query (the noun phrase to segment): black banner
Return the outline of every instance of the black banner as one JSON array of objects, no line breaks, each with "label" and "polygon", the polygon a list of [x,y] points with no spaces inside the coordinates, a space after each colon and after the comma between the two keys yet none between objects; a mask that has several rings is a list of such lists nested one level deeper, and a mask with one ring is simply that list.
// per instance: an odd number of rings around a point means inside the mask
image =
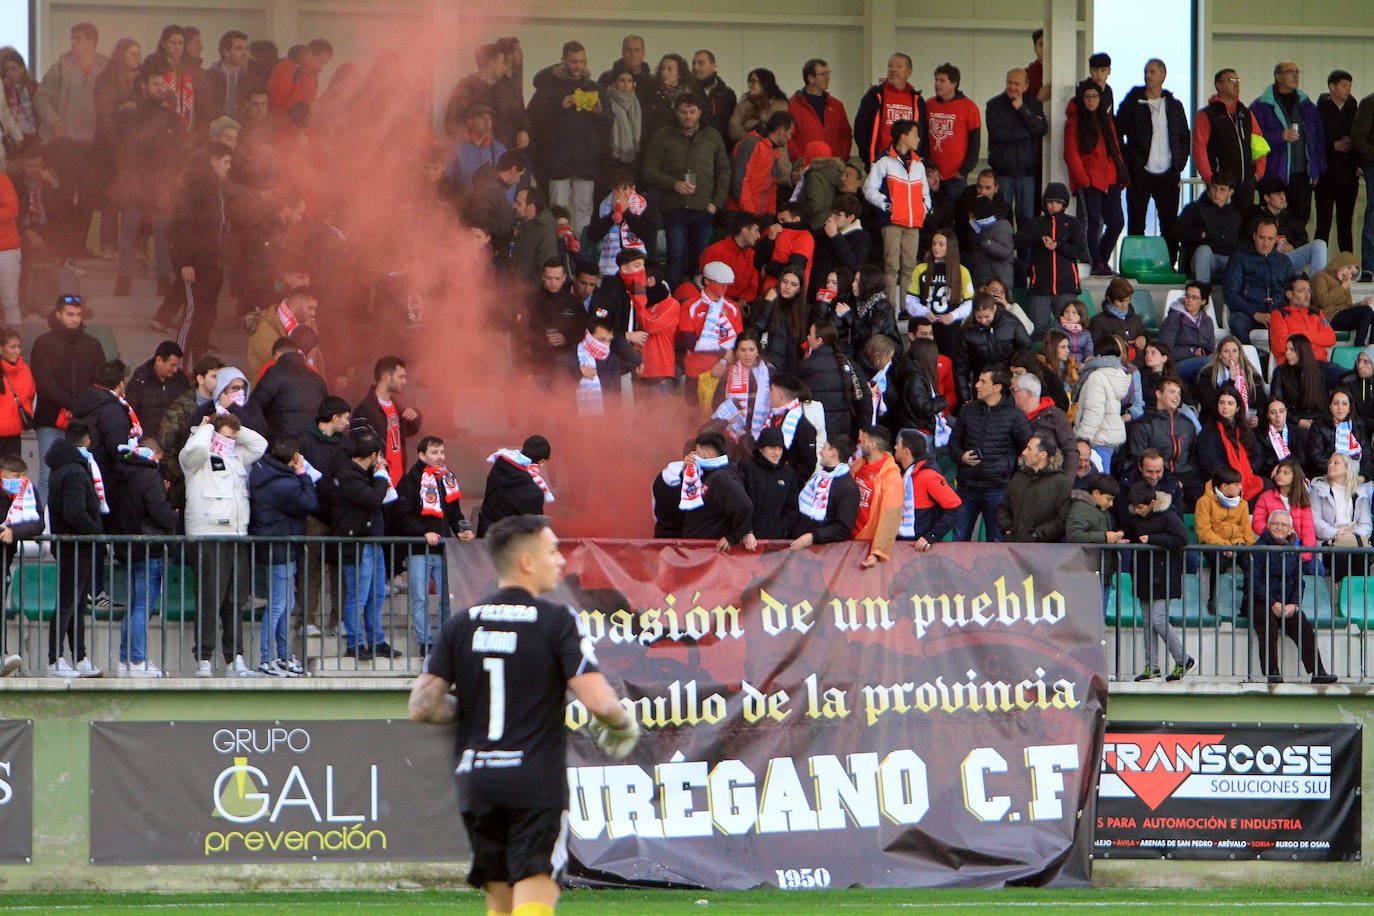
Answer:
[{"label": "black banner", "polygon": [[1111,724],[1105,737],[1096,824],[1095,855],[1104,858],[1253,859],[1324,861],[1358,861],[1361,854],[1361,728],[1357,725],[1256,725],[1124,722]]},{"label": "black banner", "polygon": [[90,858],[96,865],[255,863],[315,861],[465,861],[470,855],[452,787],[453,743],[451,731],[401,720],[94,722],[90,730]]},{"label": "black banner", "polygon": [[31,862],[32,848],[34,797],[33,790],[33,722],[29,720],[0,720],[0,864],[26,864]]},{"label": "black banner", "polygon": [[[1035,545],[943,545],[927,555],[900,543],[891,562],[861,570],[866,543],[722,556],[709,543],[565,541],[566,579],[556,596],[580,611],[602,668],[627,698],[644,734],[625,762],[609,762],[593,745],[581,704],[569,704],[572,874],[579,882],[737,889],[773,884],[786,888],[1083,884],[1090,880],[1091,829],[1105,698],[1100,589],[1089,552]],[[490,566],[469,554],[449,567],[460,606],[477,601],[493,585]]]}]

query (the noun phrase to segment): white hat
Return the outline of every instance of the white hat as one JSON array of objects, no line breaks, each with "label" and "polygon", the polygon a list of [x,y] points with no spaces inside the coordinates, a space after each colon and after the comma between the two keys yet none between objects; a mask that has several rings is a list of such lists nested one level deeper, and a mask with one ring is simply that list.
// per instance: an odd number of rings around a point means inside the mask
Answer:
[{"label": "white hat", "polygon": [[705,280],[729,285],[735,281],[735,276],[733,271],[725,262],[713,261],[705,265],[702,276]]}]

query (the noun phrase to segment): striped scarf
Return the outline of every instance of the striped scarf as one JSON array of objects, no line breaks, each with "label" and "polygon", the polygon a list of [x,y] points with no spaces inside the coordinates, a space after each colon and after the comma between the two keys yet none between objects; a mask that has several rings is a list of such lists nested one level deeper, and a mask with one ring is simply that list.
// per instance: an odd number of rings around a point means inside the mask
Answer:
[{"label": "striped scarf", "polygon": [[842,462],[834,468],[827,470],[818,465],[816,470],[806,484],[799,496],[799,509],[801,514],[816,521],[824,521],[827,513],[830,491],[834,480],[849,473],[849,466]]},{"label": "striped scarf", "polygon": [[697,457],[693,462],[684,463],[682,476],[679,508],[684,511],[696,510],[703,506],[706,489],[703,478],[703,472],[720,468],[729,464],[729,455],[721,455],[714,458]]},{"label": "striped scarf", "polygon": [[486,458],[488,463],[494,464],[499,459],[503,459],[525,471],[542,492],[544,501],[548,503],[554,502],[555,498],[540,473],[539,465],[523,453],[514,449],[501,449]]},{"label": "striped scarf", "polygon": [[[601,240],[599,255],[599,270],[602,276],[610,276],[618,273],[617,256],[622,249],[632,249],[647,252],[647,245],[631,229],[628,222],[623,220],[618,224],[612,223],[608,232]],[[624,211],[637,216],[642,215],[647,207],[647,200],[637,193],[633,193]],[[599,213],[601,218],[610,217],[615,207],[615,195],[611,194],[600,204]]]},{"label": "striped scarf", "polygon": [[[445,506],[462,498],[461,489],[456,476],[446,467],[427,467],[422,470],[419,492],[421,515],[443,518]],[[440,496],[441,488],[443,492],[442,503]]]},{"label": "striped scarf", "polygon": [[899,537],[915,539],[915,515],[913,482],[915,471],[925,462],[914,462],[911,466],[907,468],[903,475],[903,500],[901,518],[899,529]]},{"label": "striped scarf", "polygon": [[37,501],[34,487],[27,478],[19,478],[20,489],[18,493],[14,495],[4,521],[4,526],[12,529],[25,522],[38,522],[42,520],[37,508]]},{"label": "striped scarf", "polygon": [[1362,450],[1357,437],[1354,433],[1352,422],[1347,420],[1336,424],[1334,447],[1337,452],[1348,455],[1357,462],[1362,458]]},{"label": "striped scarf", "polygon": [[795,437],[796,431],[803,416],[803,410],[798,399],[795,398],[787,404],[773,410],[770,425],[778,427],[782,430],[785,446],[790,448]]}]

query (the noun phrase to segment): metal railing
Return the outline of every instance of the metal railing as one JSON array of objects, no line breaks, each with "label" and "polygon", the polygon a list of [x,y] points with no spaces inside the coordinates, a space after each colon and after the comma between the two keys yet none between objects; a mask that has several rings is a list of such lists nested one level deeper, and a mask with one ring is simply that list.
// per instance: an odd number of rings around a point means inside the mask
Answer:
[{"label": "metal railing", "polygon": [[[98,670],[105,676],[184,677],[414,676],[447,615],[448,576],[443,554],[426,554],[423,538],[256,537],[45,536],[5,549],[3,653],[23,656],[19,676],[84,677]],[[273,631],[267,654],[263,654],[263,629]]]},{"label": "metal railing", "polygon": [[[1137,582],[1137,557],[1148,556],[1154,564],[1184,564],[1181,597],[1169,599],[1166,614],[1182,641],[1183,651],[1197,663],[1184,679],[1264,683],[1275,674],[1290,683],[1307,683],[1314,672],[1306,671],[1301,655],[1314,649],[1323,668],[1344,683],[1365,684],[1370,680],[1368,631],[1374,624],[1374,567],[1368,547],[1248,547],[1193,544],[1178,552],[1145,545],[1118,545],[1100,550],[1109,669],[1113,681],[1130,681],[1145,669],[1145,640],[1152,638],[1146,624],[1154,596],[1146,582]],[[1256,573],[1269,575],[1269,582],[1258,589],[1264,601],[1297,587],[1299,600],[1291,624],[1293,636],[1284,635],[1285,620],[1257,601]],[[1267,638],[1277,640],[1279,648],[1278,670],[1269,670],[1261,656]],[[1160,639],[1153,662],[1167,675],[1174,664]],[[1284,563],[1295,554],[1300,557],[1296,573]],[[1296,616],[1303,615],[1311,628],[1302,627]]]}]

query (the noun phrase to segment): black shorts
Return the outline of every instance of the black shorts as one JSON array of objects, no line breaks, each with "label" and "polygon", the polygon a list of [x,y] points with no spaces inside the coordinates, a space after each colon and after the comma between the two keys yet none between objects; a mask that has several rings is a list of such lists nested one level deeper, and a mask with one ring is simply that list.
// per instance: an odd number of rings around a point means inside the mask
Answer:
[{"label": "black shorts", "polygon": [[568,836],[566,811],[561,808],[518,808],[494,807],[476,811],[463,811],[462,815],[473,852],[472,866],[467,881],[479,890],[489,882],[513,883],[546,873],[557,879],[566,865]]}]

